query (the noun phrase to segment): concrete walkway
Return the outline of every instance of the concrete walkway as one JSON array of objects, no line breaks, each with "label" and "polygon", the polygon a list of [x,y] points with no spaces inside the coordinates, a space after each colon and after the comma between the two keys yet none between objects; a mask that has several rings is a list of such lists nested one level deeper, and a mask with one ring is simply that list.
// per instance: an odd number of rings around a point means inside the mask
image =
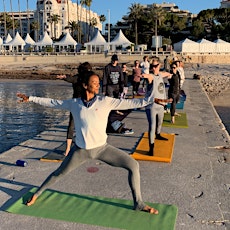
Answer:
[{"label": "concrete walkway", "polygon": [[[184,88],[187,94],[187,98],[183,112],[187,113],[189,128],[163,128],[162,132],[176,133],[176,141],[172,163],[148,162],[140,162],[142,196],[145,201],[177,205],[179,210],[175,230],[225,230],[230,229],[230,153],[229,149],[217,149],[216,146],[230,146],[229,136],[206,95],[203,91],[198,80],[193,80],[191,74],[188,78],[185,83]],[[32,139],[27,141],[0,155],[0,216],[1,222],[0,229],[7,230],[24,229],[22,230],[51,229],[59,230],[68,229],[79,229],[83,230],[109,229],[101,227],[33,217],[12,214],[2,211],[5,207],[27,191],[33,186],[39,186],[43,181],[60,163],[39,162],[39,158],[49,151],[59,146],[65,141],[67,122],[44,132]],[[98,161],[90,161],[68,175],[65,179],[52,186],[52,189],[66,192],[125,199],[132,199],[127,182],[127,173],[124,169],[114,168]],[[147,122],[145,113],[143,109],[132,112],[125,120],[126,125],[136,132],[132,135],[109,135],[108,142],[113,145],[122,149],[129,153],[133,151],[143,132],[147,131]],[[17,159],[26,159],[30,164],[26,167],[16,167],[15,163]],[[88,167],[98,167],[99,171],[95,173],[86,172]]]}]

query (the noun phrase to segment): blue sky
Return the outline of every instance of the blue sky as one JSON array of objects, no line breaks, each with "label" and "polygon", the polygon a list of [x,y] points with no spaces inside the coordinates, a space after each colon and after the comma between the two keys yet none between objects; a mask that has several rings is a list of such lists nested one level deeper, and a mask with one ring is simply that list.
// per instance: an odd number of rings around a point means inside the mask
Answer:
[{"label": "blue sky", "polygon": [[[180,9],[184,10],[188,10],[192,13],[198,13],[202,10],[209,8],[210,9],[215,8],[219,8],[221,0],[169,0],[171,1],[156,0],[150,1],[152,0],[140,0],[142,1],[134,0],[93,0],[92,2],[91,9],[100,15],[104,14],[106,17],[108,21],[109,17],[111,23],[115,23],[119,20],[121,20],[122,16],[127,14],[129,11],[128,7],[129,8],[133,3],[148,4],[167,2],[172,2],[176,4]],[[36,4],[37,0],[29,0],[29,8],[33,10],[34,9],[36,8]],[[26,10],[26,0],[20,0],[20,10]],[[12,0],[13,9],[18,12],[18,0]],[[10,6],[10,0],[5,0],[6,6],[6,11],[11,11]],[[0,7],[0,11],[3,11],[3,4],[1,0]],[[72,2],[77,2],[76,0],[72,0]]]}]

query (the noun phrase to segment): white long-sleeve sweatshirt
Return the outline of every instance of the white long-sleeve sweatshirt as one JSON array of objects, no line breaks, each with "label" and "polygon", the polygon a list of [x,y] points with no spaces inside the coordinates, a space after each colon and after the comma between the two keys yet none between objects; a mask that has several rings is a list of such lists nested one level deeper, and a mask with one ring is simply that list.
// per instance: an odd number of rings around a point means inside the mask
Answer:
[{"label": "white long-sleeve sweatshirt", "polygon": [[53,99],[30,96],[29,101],[45,106],[60,109],[68,110],[72,113],[74,120],[76,137],[75,140],[76,145],[81,148],[88,149],[96,148],[105,144],[107,140],[106,130],[108,117],[111,110],[123,110],[127,109],[140,108],[152,103],[154,99],[150,97],[142,99],[118,99],[105,96],[96,96],[96,100],[90,107],[86,107],[83,102],[81,98],[75,98],[67,100],[57,100]]}]

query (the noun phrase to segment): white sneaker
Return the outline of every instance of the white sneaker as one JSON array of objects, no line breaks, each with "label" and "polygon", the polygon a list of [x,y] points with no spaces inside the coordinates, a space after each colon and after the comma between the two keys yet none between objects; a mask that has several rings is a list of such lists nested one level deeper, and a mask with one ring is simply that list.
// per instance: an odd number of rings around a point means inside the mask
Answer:
[{"label": "white sneaker", "polygon": [[127,129],[123,131],[122,134],[134,134],[134,131],[131,129]]}]

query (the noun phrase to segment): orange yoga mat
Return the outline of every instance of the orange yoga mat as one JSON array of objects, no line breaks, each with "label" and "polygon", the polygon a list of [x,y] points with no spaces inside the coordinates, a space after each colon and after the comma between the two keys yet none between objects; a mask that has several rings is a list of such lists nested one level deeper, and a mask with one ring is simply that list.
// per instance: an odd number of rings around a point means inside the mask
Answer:
[{"label": "orange yoga mat", "polygon": [[161,133],[162,136],[169,139],[167,140],[169,141],[161,140],[155,140],[154,152],[154,156],[149,156],[145,154],[147,154],[149,150],[148,133],[149,132],[145,132],[140,141],[136,149],[132,155],[131,155],[134,159],[138,160],[149,161],[153,161],[170,163],[172,160],[173,153],[175,140],[175,134]]}]

